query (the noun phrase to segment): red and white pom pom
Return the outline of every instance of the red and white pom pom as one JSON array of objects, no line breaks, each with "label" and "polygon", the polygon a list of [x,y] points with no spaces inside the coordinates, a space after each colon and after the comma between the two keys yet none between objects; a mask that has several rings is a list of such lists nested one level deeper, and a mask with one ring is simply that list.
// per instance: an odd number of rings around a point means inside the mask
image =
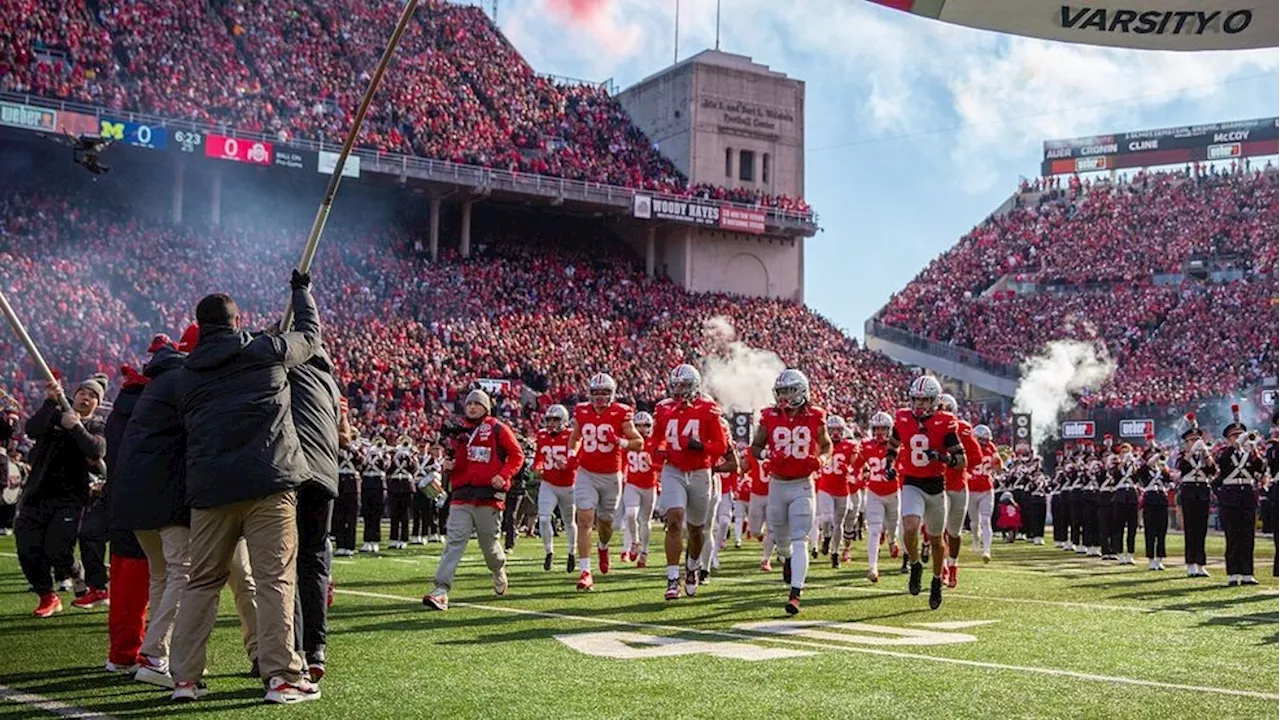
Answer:
[{"label": "red and white pom pom", "polygon": [[1239,404],[1232,403],[1231,408],[1232,416],[1234,422],[1239,423],[1240,421],[1240,408]]}]

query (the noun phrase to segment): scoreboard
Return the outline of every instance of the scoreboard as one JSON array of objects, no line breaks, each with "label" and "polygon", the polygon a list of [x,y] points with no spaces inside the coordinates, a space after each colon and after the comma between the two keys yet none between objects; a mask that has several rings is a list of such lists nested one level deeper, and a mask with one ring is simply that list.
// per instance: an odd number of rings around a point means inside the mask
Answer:
[{"label": "scoreboard", "polygon": [[1192,162],[1217,161],[1279,154],[1278,145],[1280,118],[1273,117],[1239,121],[1167,128],[1049,141],[1045,141],[1041,174],[1045,176],[1130,168],[1185,164]]}]

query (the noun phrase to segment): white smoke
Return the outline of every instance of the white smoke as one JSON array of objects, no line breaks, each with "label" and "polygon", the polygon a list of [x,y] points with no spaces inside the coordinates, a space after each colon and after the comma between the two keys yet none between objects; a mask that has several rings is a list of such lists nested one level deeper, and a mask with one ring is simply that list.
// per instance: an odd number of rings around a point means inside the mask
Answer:
[{"label": "white smoke", "polygon": [[727,412],[755,412],[773,402],[772,388],[777,377],[786,367],[778,355],[771,351],[752,347],[737,339],[736,332],[730,320],[723,316],[715,316],[703,321],[704,353],[702,371],[704,389],[712,395]]},{"label": "white smoke", "polygon": [[1014,400],[1014,412],[1032,414],[1032,447],[1038,447],[1043,441],[1058,437],[1059,418],[1078,404],[1077,398],[1082,392],[1096,390],[1111,378],[1115,370],[1114,362],[1102,346],[1076,340],[1057,340],[1047,344],[1040,355],[1025,359],[1021,366],[1021,376]]}]

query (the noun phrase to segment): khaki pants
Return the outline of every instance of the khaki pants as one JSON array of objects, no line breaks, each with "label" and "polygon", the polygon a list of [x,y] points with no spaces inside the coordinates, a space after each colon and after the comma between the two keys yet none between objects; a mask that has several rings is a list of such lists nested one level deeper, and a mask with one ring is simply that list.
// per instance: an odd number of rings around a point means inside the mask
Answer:
[{"label": "khaki pants", "polygon": [[[160,660],[167,660],[169,656],[170,640],[180,604],[187,587],[190,572],[189,527],[174,525],[155,530],[139,530],[134,533],[147,558],[150,575],[149,616],[141,654]],[[257,658],[257,624],[254,583],[251,574],[246,543],[241,539],[237,544],[230,563],[228,579],[240,621],[244,646],[251,663]]]},{"label": "khaki pants", "polygon": [[219,591],[228,579],[228,567],[240,538],[244,537],[255,585],[259,666],[263,681],[279,676],[289,683],[299,682],[303,666],[301,658],[294,650],[294,611],[298,541],[296,521],[296,494],[292,490],[261,498],[214,508],[192,510],[190,541],[191,570],[187,589],[182,600],[173,636],[172,673],[175,682],[199,681],[205,668],[207,644],[216,620]]},{"label": "khaki pants", "polygon": [[450,508],[446,529],[446,544],[434,580],[435,586],[446,591],[450,589],[459,562],[464,553],[471,534],[474,531],[489,570],[496,573],[506,567],[506,557],[499,540],[502,517],[502,511],[494,507],[454,504]]}]

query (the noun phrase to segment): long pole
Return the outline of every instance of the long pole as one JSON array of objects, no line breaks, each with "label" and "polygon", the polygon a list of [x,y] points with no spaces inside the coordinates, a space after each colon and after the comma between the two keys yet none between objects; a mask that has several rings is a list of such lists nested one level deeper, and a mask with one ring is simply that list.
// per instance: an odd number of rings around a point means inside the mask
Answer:
[{"label": "long pole", "polygon": [[[14,332],[23,344],[32,360],[49,383],[57,383],[57,379],[50,369],[30,336],[13,309],[4,293],[0,290],[0,307]],[[59,397],[59,404],[64,412],[71,412],[72,406],[63,392]]]},{"label": "long pole", "polygon": [[679,38],[680,1],[681,0],[675,0],[675,13],[674,36],[673,65],[678,62]]},{"label": "long pole", "polygon": [[721,0],[717,0],[716,11],[715,38],[715,50],[719,51],[720,47],[720,32],[721,10]]},{"label": "long pole", "polygon": [[[347,135],[335,164],[322,201],[315,218],[297,270],[302,273],[309,272],[335,196],[341,180],[343,170],[360,130],[372,100],[398,44],[420,0],[408,0],[384,51],[359,106],[351,128]],[[286,307],[280,327],[284,331],[290,327],[292,316],[291,301]]]}]

